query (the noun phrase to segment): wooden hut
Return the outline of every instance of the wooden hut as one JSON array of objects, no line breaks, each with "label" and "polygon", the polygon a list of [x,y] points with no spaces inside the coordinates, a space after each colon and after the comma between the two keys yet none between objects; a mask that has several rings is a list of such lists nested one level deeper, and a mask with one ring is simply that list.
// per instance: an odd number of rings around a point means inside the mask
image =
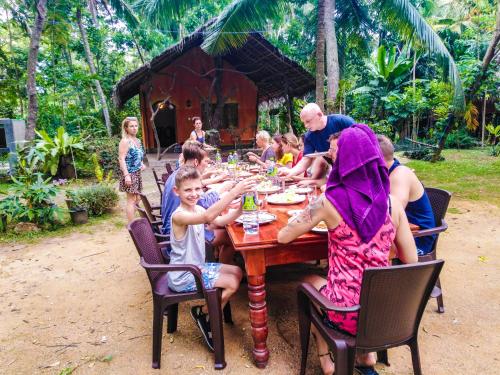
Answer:
[{"label": "wooden hut", "polygon": [[[219,130],[221,145],[232,145],[236,136],[241,143],[252,143],[256,132],[258,117],[258,105],[262,102],[285,97],[290,104],[293,96],[301,96],[315,88],[315,79],[295,62],[286,57],[259,33],[251,33],[243,46],[218,57],[213,57],[204,52],[200,47],[204,39],[204,26],[177,44],[169,48],[146,64],[121,79],[114,88],[113,99],[118,108],[139,93],[142,119],[142,129],[145,146],[148,150],[156,148],[159,140],[162,149],[176,143],[184,143],[193,129],[193,117],[198,116],[202,117],[204,130],[215,129]],[[154,116],[154,127],[151,121]]]}]

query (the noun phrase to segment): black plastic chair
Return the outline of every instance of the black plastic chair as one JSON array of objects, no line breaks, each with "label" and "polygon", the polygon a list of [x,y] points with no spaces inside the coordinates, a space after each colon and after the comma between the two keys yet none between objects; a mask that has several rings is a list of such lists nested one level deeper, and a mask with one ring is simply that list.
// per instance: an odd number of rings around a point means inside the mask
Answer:
[{"label": "black plastic chair", "polygon": [[[166,264],[148,220],[144,218],[134,219],[127,227],[138,252],[141,258],[140,263],[146,271],[151,287],[153,298],[153,341],[152,368],[160,369],[163,322],[164,315],[167,310],[167,333],[174,333],[177,329],[178,303],[198,299],[204,299],[207,303],[214,346],[214,369],[222,369],[226,367],[224,348],[224,343],[221,302],[221,290],[217,288],[207,289],[203,286],[200,269],[195,265],[177,265]],[[176,293],[170,290],[168,284],[167,273],[173,271],[186,271],[193,274],[197,287],[197,292]]]},{"label": "black plastic chair", "polygon": [[[445,190],[428,187],[425,190],[429,198],[435,219],[436,227],[417,231],[413,233],[413,237],[421,237],[436,234],[436,238],[431,252],[418,258],[420,262],[427,262],[437,259],[436,252],[439,234],[447,230],[448,226],[444,219],[448,208],[451,197],[451,193]],[[431,294],[431,298],[437,298],[438,312],[440,313],[444,313],[444,307],[442,290],[439,277],[438,278],[434,289]]]},{"label": "black plastic chair", "polygon": [[[410,346],[414,373],[418,375],[422,374],[417,339],[419,325],[429,297],[444,263],[442,260],[407,265],[364,269],[359,305],[348,307],[336,306],[310,284],[304,282],[297,288],[301,350],[301,375],[305,374],[310,335],[310,324],[314,324],[333,352],[335,359],[335,375],[352,375],[356,352],[379,352],[387,365],[387,349],[403,345]],[[324,324],[322,315],[316,306],[325,311],[350,312],[358,312],[357,337],[350,336],[328,327]]]}]

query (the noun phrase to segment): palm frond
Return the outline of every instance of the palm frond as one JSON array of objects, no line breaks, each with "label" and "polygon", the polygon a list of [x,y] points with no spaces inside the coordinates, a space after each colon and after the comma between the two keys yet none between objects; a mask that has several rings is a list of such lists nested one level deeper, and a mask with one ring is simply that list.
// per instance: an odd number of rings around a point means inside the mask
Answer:
[{"label": "palm frond", "polygon": [[165,27],[169,25],[172,19],[179,19],[184,13],[184,12],[201,3],[201,0],[138,0],[134,2],[132,7],[134,11],[141,15],[152,25],[159,28]]},{"label": "palm frond", "polygon": [[120,19],[125,21],[131,27],[135,28],[139,25],[139,21],[133,10],[132,6],[127,2],[123,0],[108,0],[117,17]]},{"label": "palm frond", "polygon": [[389,28],[403,36],[410,38],[415,37],[432,53],[438,56],[441,63],[444,65],[448,72],[449,81],[454,86],[454,97],[453,104],[456,111],[463,112],[465,108],[465,102],[464,93],[461,80],[455,62],[443,42],[437,34],[425,20],[409,0],[380,0],[378,1],[373,1],[373,5],[378,11],[380,20]]},{"label": "palm frond", "polygon": [[241,47],[246,41],[249,33],[255,30],[260,30],[264,28],[266,21],[279,15],[282,10],[283,4],[283,0],[262,1],[263,0],[235,0],[224,9],[223,11],[207,29],[202,48],[206,52],[213,55],[219,55],[228,51],[229,49]]},{"label": "palm frond", "polygon": [[370,35],[370,31],[375,29],[372,21],[369,16],[367,7],[358,0],[336,1],[335,23],[338,43],[341,48],[345,50],[349,50],[353,48],[365,55],[368,56]]}]

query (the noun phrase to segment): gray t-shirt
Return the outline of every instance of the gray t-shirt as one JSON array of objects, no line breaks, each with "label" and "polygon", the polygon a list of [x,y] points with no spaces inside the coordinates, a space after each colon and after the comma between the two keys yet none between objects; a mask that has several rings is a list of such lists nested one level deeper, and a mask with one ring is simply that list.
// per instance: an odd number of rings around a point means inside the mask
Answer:
[{"label": "gray t-shirt", "polygon": [[[185,233],[183,237],[179,239],[176,238],[172,229],[170,233],[170,244],[171,248],[170,257],[170,264],[189,264],[200,265],[205,263],[205,237],[204,224],[197,224],[195,225],[188,225]],[[184,271],[168,272],[168,282],[169,288],[176,292],[180,292],[184,290],[194,282],[194,277],[190,272]],[[177,211],[184,211],[181,205],[174,212],[170,219],[170,228],[172,228],[172,218]],[[197,205],[195,205],[197,212],[203,212],[205,209]]]},{"label": "gray t-shirt", "polygon": [[264,150],[260,158],[260,159],[263,163],[272,158],[274,158],[274,161],[276,161],[276,156],[272,146],[270,146],[265,150]]}]

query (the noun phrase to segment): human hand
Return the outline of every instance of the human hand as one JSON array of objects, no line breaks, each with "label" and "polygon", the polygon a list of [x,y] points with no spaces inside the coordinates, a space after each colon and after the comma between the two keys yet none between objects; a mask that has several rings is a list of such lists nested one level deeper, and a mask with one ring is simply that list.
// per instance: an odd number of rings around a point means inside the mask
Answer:
[{"label": "human hand", "polygon": [[256,162],[257,158],[258,159],[256,155],[254,154],[250,155],[248,155],[248,158],[250,162]]},{"label": "human hand", "polygon": [[132,184],[131,176],[129,175],[130,174],[126,175],[124,179],[126,187],[127,186],[131,186]]},{"label": "human hand", "polygon": [[142,162],[140,169],[142,171],[146,169],[147,168]]},{"label": "human hand", "polygon": [[257,182],[253,179],[244,179],[236,184],[236,186],[231,190],[234,192],[238,195],[240,195],[248,191],[252,191],[255,187]]},{"label": "human hand", "polygon": [[230,190],[235,186],[235,182],[231,180],[230,180],[223,182],[220,186],[219,190],[221,191],[219,192],[226,192]]},{"label": "human hand", "polygon": [[281,177],[286,178],[290,177],[290,171],[292,171],[288,168],[279,168],[278,171],[278,176]]}]

